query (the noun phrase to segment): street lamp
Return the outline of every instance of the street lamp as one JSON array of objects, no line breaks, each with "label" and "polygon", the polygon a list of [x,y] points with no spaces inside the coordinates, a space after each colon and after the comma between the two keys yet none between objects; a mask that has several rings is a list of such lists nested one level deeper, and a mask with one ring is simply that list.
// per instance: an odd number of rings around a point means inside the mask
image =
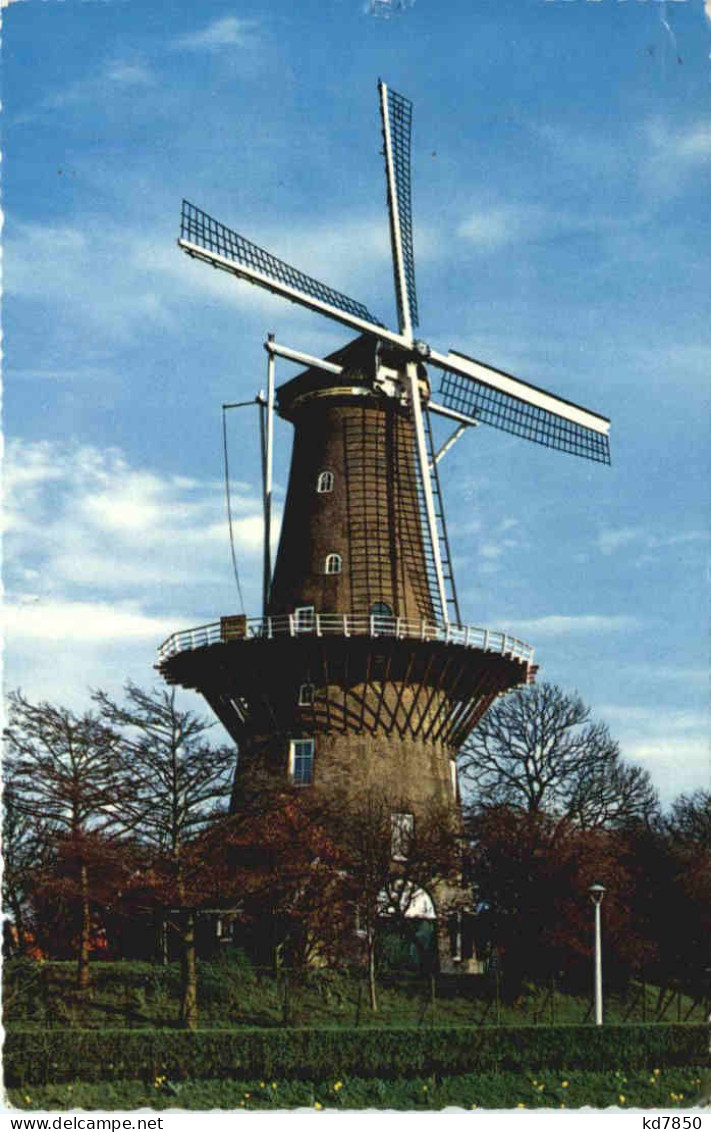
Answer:
[{"label": "street lamp", "polygon": [[603,1025],[602,988],[601,936],[601,918],[600,907],[606,890],[603,885],[597,883],[590,886],[589,891],[591,899],[595,907],[595,943],[594,968],[595,1025]]}]

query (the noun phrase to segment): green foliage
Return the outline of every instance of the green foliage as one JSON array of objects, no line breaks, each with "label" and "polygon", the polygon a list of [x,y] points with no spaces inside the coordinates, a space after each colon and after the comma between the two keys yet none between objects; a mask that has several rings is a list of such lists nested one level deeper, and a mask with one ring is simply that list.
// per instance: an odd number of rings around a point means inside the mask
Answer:
[{"label": "green foliage", "polygon": [[690,1067],[651,1071],[547,1071],[543,1074],[508,1071],[447,1076],[439,1080],[427,1076],[393,1079],[330,1076],[322,1079],[208,1079],[174,1082],[161,1074],[148,1083],[134,1080],[99,1083],[75,1082],[9,1089],[9,1102],[18,1109],[59,1111],[70,1108],[124,1110],[148,1107],[161,1110],[177,1107],[190,1110],[259,1110],[316,1107],[333,1110],[375,1108],[410,1110],[437,1110],[451,1105],[465,1109],[576,1109],[586,1105],[597,1108],[681,1108],[697,1104],[709,1088],[702,1069]]},{"label": "green foliage", "polygon": [[192,1078],[261,1078],[294,1077],[324,1080],[336,1074],[366,1077],[409,1077],[425,1074],[440,1077],[476,1072],[566,1069],[611,1070],[623,1065],[629,1070],[703,1064],[707,1051],[707,1028],[701,1025],[627,1026],[558,1026],[482,1028],[477,1027],[313,1030],[282,1027],[274,1030],[205,1030],[190,1032],[171,1030],[9,1030],[5,1036],[4,1058],[7,1085],[44,1084],[52,1081],[141,1079],[148,1082],[162,1076],[174,1082]]}]

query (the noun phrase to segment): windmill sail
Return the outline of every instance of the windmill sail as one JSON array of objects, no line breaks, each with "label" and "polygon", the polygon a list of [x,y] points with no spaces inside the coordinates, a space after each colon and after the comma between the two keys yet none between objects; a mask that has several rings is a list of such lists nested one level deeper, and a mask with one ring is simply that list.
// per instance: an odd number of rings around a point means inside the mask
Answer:
[{"label": "windmill sail", "polygon": [[605,464],[610,464],[609,437],[609,420],[601,416],[500,371],[495,370],[451,350],[447,356],[433,354],[429,360],[443,370],[439,391],[444,406],[475,418],[479,421],[542,445]]},{"label": "windmill sail", "polygon": [[406,332],[419,325],[419,320],[415,278],[411,194],[411,140],[412,102],[380,82],[381,110],[385,148],[386,170],[395,285],[401,333]]},{"label": "windmill sail", "polygon": [[350,325],[375,332],[381,325],[366,306],[293,267],[214,219],[184,199],[181,214],[181,237],[178,244],[189,254],[205,260],[215,266],[280,294],[292,300],[337,318],[337,311],[351,317],[341,320]]}]

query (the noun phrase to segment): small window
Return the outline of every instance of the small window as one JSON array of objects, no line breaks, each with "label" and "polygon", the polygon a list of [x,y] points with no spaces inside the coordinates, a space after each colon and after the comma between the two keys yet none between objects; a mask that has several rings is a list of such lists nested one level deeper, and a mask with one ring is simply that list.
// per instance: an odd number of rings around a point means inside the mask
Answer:
[{"label": "small window", "polygon": [[314,685],[310,683],[305,683],[299,686],[298,705],[301,706],[309,706],[313,704],[314,700]]},{"label": "small window", "polygon": [[414,832],[414,815],[410,813],[391,813],[391,854],[393,859],[403,861],[408,857]]},{"label": "small window", "polygon": [[325,560],[325,573],[328,575],[340,574],[342,567],[342,560],[340,555],[336,553],[330,553]]},{"label": "small window", "polygon": [[370,623],[371,633],[375,636],[386,636],[393,635],[396,628],[396,624],[391,607],[386,602],[377,602],[370,606]]},{"label": "small window", "polygon": [[313,779],[313,771],[315,744],[314,739],[299,739],[291,741],[289,757],[289,771],[291,780],[295,786],[306,786],[311,784]]},{"label": "small window", "polygon": [[383,618],[392,619],[393,615],[392,609],[386,602],[375,602],[370,609],[371,616],[378,618]]},{"label": "small window", "polygon": [[457,764],[455,759],[450,759],[450,773],[452,790],[455,798],[458,798],[458,787]]},{"label": "small window", "polygon": [[328,493],[332,492],[334,484],[334,474],[330,471],[324,471],[319,474],[317,482],[317,493]]},{"label": "small window", "polygon": [[304,607],[297,607],[294,612],[294,624],[296,633],[313,631],[315,616],[315,606],[306,606]]}]

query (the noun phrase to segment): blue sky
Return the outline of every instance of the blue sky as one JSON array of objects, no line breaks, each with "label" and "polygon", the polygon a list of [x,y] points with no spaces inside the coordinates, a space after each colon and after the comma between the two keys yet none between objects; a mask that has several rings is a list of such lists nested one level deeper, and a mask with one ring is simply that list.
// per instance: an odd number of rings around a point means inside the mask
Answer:
[{"label": "blue sky", "polygon": [[[173,630],[207,622],[238,609],[224,513],[220,404],[250,397],[265,383],[265,334],[315,354],[335,349],[349,337],[335,325],[186,259],[175,246],[183,195],[289,262],[360,300],[391,326],[395,324],[376,86],[378,75],[414,101],[413,202],[422,337],[440,349],[457,348],[612,417],[612,468],[589,464],[482,427],[458,443],[441,466],[463,616],[470,623],[508,629],[536,645],[541,677],[578,691],[619,739],[625,754],[649,769],[665,800],[709,781],[707,544],[709,528],[709,356],[708,313],[711,27],[702,0],[423,0],[387,20],[374,17],[363,0],[274,0],[266,4],[183,0],[24,0],[4,10],[4,344],[6,685],[81,708],[91,686],[118,691],[126,676],[149,685],[157,644]],[[250,409],[229,415],[230,451],[237,546],[248,612],[259,613],[261,516],[256,414]],[[283,498],[290,443],[289,425],[278,425],[277,500]],[[282,362],[278,381],[296,372]]]}]

